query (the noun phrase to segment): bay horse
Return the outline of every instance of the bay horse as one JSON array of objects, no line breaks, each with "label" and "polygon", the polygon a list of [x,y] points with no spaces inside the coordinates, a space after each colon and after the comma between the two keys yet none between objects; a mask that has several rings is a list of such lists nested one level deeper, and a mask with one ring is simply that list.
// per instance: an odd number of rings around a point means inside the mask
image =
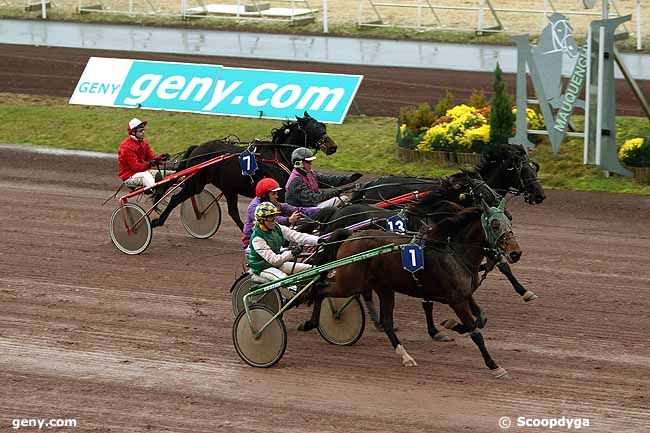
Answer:
[{"label": "bay horse", "polygon": [[[325,209],[313,217],[315,222],[309,223],[298,229],[318,230],[322,235],[372,218],[372,222],[368,228],[378,228],[387,231],[386,220],[392,216],[400,214],[406,219],[408,231],[417,232],[423,223],[430,224],[438,222],[450,214],[445,202],[453,202],[465,207],[479,206],[483,200],[490,206],[497,207],[503,198],[483,181],[478,173],[471,171],[465,171],[454,176],[454,182],[451,178],[439,179],[428,195],[421,200],[411,203],[401,210],[380,208],[373,205],[360,203],[354,204],[338,209]],[[522,297],[525,302],[530,302],[537,299],[537,295],[531,290],[524,287],[514,275],[508,261],[499,255],[492,255],[493,251],[489,251],[486,263],[481,266],[481,271],[489,271],[496,267],[509,281],[518,295]],[[370,293],[366,293],[363,297],[369,316],[377,329],[383,328]],[[511,219],[509,212],[504,208],[504,213]],[[482,315],[482,320],[487,321],[486,317]]]},{"label": "bay horse", "polygon": [[[256,182],[265,177],[272,177],[282,185],[286,184],[292,169],[291,153],[300,146],[323,151],[327,156],[336,152],[338,146],[327,133],[325,124],[314,119],[305,111],[302,118],[296,116],[296,121],[287,121],[279,128],[272,130],[272,142],[256,142],[252,143],[256,150],[258,169],[252,176],[244,176],[240,167],[238,158],[231,158],[203,168],[183,185],[180,192],[171,196],[169,204],[161,213],[158,218],[151,221],[152,227],[162,226],[174,208],[192,196],[201,192],[208,183],[220,189],[227,201],[228,213],[239,229],[243,231],[243,224],[237,207],[238,195],[254,198]],[[239,154],[246,149],[225,139],[220,139],[189,147],[182,157],[177,170],[185,169],[225,154]]]},{"label": "bay horse", "polygon": [[[326,297],[345,298],[373,290],[379,296],[381,320],[384,330],[404,366],[417,366],[416,362],[408,353],[396,335],[393,325],[393,312],[396,292],[422,299],[429,335],[434,338],[439,332],[435,327],[432,315],[432,301],[448,304],[463,324],[454,326],[455,331],[469,334],[479,349],[486,365],[496,377],[502,379],[510,377],[509,373],[491,358],[478,327],[479,323],[473,314],[473,294],[479,284],[479,268],[487,249],[496,249],[513,263],[519,260],[522,252],[513,234],[510,220],[504,215],[505,199],[496,207],[489,207],[483,201],[482,208],[462,208],[454,215],[445,218],[433,226],[424,226],[414,238],[374,230],[356,233],[345,240],[336,253],[336,258],[339,259],[383,245],[393,244],[400,245],[412,242],[420,243],[424,251],[424,268],[413,274],[403,268],[400,251],[379,255],[364,261],[349,263],[337,269],[333,277],[316,286],[310,295],[314,307],[311,318],[300,326],[304,331],[318,327],[321,301]],[[324,260],[329,260],[327,247],[323,253]]]},{"label": "bay horse", "polygon": [[[504,196],[508,193],[519,194],[523,195],[525,202],[532,205],[542,203],[545,198],[545,193],[537,176],[540,166],[534,160],[530,159],[525,148],[520,145],[502,145],[493,147],[481,155],[480,162],[474,169],[487,183],[490,187]],[[446,178],[425,178],[406,176],[386,176],[367,183],[358,191],[351,196],[351,203],[375,203],[417,190],[421,192],[448,188],[464,178],[465,174],[461,171]]]}]

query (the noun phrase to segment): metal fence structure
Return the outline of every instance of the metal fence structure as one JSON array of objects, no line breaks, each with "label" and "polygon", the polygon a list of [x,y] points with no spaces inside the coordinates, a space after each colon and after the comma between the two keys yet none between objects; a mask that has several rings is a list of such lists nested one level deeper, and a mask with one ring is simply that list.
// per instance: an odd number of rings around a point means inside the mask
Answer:
[{"label": "metal fence structure", "polygon": [[[578,33],[585,33],[589,22],[602,17],[613,17],[630,14],[633,16],[634,30],[624,28],[627,32],[636,34],[637,48],[641,50],[643,13],[640,0],[628,1],[621,0],[597,1],[575,0],[542,0],[522,2],[515,6],[511,2],[496,0],[451,1],[435,0],[359,0],[357,25],[361,27],[393,27],[413,29],[422,31],[435,30],[462,31],[472,31],[480,34],[494,32],[505,32],[509,34],[520,32],[521,27],[515,24],[524,17],[526,31],[536,33],[533,29],[542,29],[547,23],[547,17],[553,13],[558,12],[568,16]],[[539,23],[531,28],[530,23],[535,21]]]},{"label": "metal fence structure", "polygon": [[[641,48],[642,35],[650,35],[650,10],[641,0],[422,0],[187,0],[0,0],[0,11],[4,8],[21,9],[31,11],[41,9],[43,18],[47,16],[46,6],[66,14],[83,13],[96,13],[119,14],[131,16],[164,16],[188,18],[227,18],[239,21],[254,20],[273,20],[286,22],[290,25],[317,21],[322,24],[323,32],[328,32],[328,26],[355,25],[361,28],[372,27],[393,27],[420,30],[442,30],[469,31],[481,33],[503,32],[511,35],[525,33],[538,34],[547,22],[546,17],[556,11],[569,16],[576,34],[585,34],[590,22],[604,15],[611,17],[631,14],[632,18],[625,29],[628,33],[636,35],[637,47]],[[594,8],[587,9],[585,5],[590,3]]]}]

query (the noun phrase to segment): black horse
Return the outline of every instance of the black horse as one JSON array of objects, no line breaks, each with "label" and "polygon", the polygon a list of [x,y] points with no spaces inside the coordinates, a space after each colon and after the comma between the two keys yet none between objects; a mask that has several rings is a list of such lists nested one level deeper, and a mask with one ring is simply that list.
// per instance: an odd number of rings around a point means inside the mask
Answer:
[{"label": "black horse", "polygon": [[[529,158],[526,149],[519,145],[503,145],[494,147],[481,155],[481,159],[475,169],[491,188],[503,195],[508,193],[523,194],[525,201],[530,204],[541,204],[545,198],[545,193],[537,177],[539,166],[536,162]],[[438,191],[447,185],[456,183],[464,177],[463,173],[459,173],[446,178],[423,178],[404,176],[387,176],[365,184],[361,190],[353,194],[351,198],[351,202],[375,203],[417,190],[421,192],[434,190]]]},{"label": "black horse", "polygon": [[[238,158],[232,158],[203,168],[183,185],[181,191],[171,197],[169,204],[152,223],[152,227],[162,226],[173,209],[187,199],[201,192],[209,182],[221,190],[227,202],[229,215],[242,231],[244,225],[240,217],[237,206],[238,194],[253,198],[256,182],[265,177],[275,178],[282,186],[288,180],[291,169],[291,154],[297,147],[305,147],[323,151],[327,156],[336,153],[337,145],[326,132],[326,125],[318,121],[305,112],[302,118],[296,117],[296,121],[288,121],[272,131],[272,142],[257,142],[251,143],[255,150],[258,169],[253,176],[243,176],[239,163]],[[196,165],[221,155],[232,154],[240,154],[245,148],[225,139],[208,142],[188,148],[182,157],[176,170],[182,170]]]},{"label": "black horse", "polygon": [[[498,207],[488,207],[483,201],[482,209],[474,208],[465,209],[458,207],[458,213],[443,219],[433,227],[425,226],[418,233],[416,242],[424,248],[424,269],[412,274],[403,268],[399,251],[376,256],[366,260],[346,264],[337,269],[334,278],[316,286],[310,295],[314,305],[313,316],[300,327],[305,331],[318,326],[321,302],[327,296],[341,298],[367,293],[373,289],[380,298],[381,320],[389,340],[405,366],[417,365],[396,336],[393,324],[393,312],[396,292],[422,299],[430,336],[434,338],[439,332],[433,324],[432,301],[449,304],[463,324],[454,326],[454,330],[462,333],[469,332],[474,343],[478,346],[486,364],[497,378],[507,378],[510,374],[504,369],[499,367],[489,355],[480,331],[480,318],[474,314],[472,293],[479,287],[478,270],[487,249],[494,249],[514,263],[521,257],[521,250],[512,232],[510,222],[504,213],[505,200],[502,200]],[[340,259],[387,244],[401,244],[413,242],[412,236],[389,235],[381,231],[370,230],[352,235],[337,249],[336,258]],[[322,260],[329,261],[332,253],[326,245]]]}]

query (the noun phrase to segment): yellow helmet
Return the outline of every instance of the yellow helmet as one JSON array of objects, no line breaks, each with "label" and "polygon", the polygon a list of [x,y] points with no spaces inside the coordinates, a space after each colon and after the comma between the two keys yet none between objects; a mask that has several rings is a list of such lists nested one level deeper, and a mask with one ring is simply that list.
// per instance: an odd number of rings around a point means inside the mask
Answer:
[{"label": "yellow helmet", "polygon": [[281,214],[280,210],[271,202],[264,202],[256,207],[255,211],[255,215],[256,221],[260,222],[270,217],[277,216]]}]

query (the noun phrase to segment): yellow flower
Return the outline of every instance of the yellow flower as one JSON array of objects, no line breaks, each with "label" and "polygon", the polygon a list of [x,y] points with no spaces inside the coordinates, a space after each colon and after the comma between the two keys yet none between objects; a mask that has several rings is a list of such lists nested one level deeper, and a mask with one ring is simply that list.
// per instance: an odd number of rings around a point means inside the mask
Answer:
[{"label": "yellow flower", "polygon": [[621,161],[625,162],[627,158],[637,151],[640,150],[644,143],[644,138],[634,138],[626,140],[619,150],[618,156]]},{"label": "yellow flower", "polygon": [[489,124],[485,124],[475,128],[466,130],[465,135],[465,139],[468,143],[467,147],[471,146],[474,141],[480,141],[484,143],[488,143],[490,138],[490,128]]}]

